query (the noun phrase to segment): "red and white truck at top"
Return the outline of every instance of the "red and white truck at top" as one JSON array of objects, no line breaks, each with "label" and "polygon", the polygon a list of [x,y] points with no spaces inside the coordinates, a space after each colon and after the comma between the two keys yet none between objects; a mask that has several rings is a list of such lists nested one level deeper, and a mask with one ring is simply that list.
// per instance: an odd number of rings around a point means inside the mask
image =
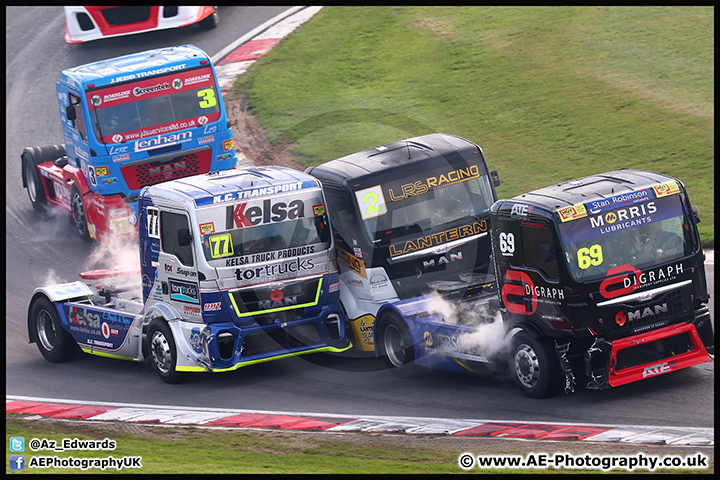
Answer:
[{"label": "red and white truck at top", "polygon": [[83,240],[137,239],[137,195],[143,187],[178,178],[234,168],[237,162],[232,135],[213,64],[205,52],[191,44],[152,50],[88,64],[64,70],[56,84],[64,144],[25,148],[22,154],[22,180],[34,208],[40,212],[49,206],[70,213],[77,232]]},{"label": "red and white truck at top", "polygon": [[76,44],[104,38],[109,38],[158,30],[183,27],[197,23],[201,29],[212,29],[218,25],[218,19],[217,7],[211,6],[197,6],[171,5],[159,6],[127,5],[123,6],[108,5],[104,6],[63,6],[65,17],[65,42],[69,44]]},{"label": "red and white truck at top", "polygon": [[193,372],[223,372],[266,361],[315,352],[341,352],[352,347],[346,337],[339,302],[339,279],[335,250],[323,193],[317,180],[298,171],[280,167],[248,167],[178,179],[144,188],[139,195],[139,272],[129,268],[83,272],[80,281],[36,288],[28,309],[28,335],[49,362],[64,362],[80,350],[90,354],[136,361],[148,359],[163,381],[170,383],[182,382]]}]

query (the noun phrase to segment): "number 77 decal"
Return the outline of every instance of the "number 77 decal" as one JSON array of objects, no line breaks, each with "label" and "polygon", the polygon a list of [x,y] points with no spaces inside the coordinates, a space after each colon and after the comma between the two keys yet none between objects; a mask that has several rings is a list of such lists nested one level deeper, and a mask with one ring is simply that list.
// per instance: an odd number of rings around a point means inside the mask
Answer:
[{"label": "number 77 decal", "polygon": [[355,192],[359,209],[363,220],[379,216],[387,213],[387,209],[383,193],[380,185],[375,186]]}]

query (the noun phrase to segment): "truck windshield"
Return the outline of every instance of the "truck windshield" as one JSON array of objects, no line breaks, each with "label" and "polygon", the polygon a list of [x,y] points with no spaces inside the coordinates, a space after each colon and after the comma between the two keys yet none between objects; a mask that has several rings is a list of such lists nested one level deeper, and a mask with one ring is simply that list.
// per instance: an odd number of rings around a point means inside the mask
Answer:
[{"label": "truck windshield", "polygon": [[630,265],[638,269],[676,260],[693,253],[696,247],[690,217],[684,206],[683,194],[678,192],[656,196],[651,188],[641,192],[645,197],[635,196],[643,201],[626,200],[620,209],[612,199],[587,204],[587,214],[561,223],[559,227],[565,258],[574,279],[578,281],[594,281],[607,276],[608,269],[623,265]]},{"label": "truck windshield", "polygon": [[[319,252],[328,249],[330,245],[330,234],[326,216],[321,215],[249,227],[238,228],[218,233],[211,233],[202,236],[202,242],[205,258],[209,261],[236,257],[238,265],[268,261]],[[263,255],[271,252],[278,252],[271,255]]]},{"label": "truck windshield", "polygon": [[368,234],[375,244],[385,245],[393,239],[409,235],[414,235],[469,216],[480,216],[486,214],[494,201],[490,181],[486,172],[475,164],[461,169],[423,172],[416,178],[408,178],[361,190],[355,191],[365,228]]},{"label": "truck windshield", "polygon": [[198,127],[219,119],[220,115],[219,95],[216,89],[214,76],[211,67],[203,68],[163,75],[87,91],[87,99],[91,115],[93,130],[97,139],[103,144],[120,143],[131,140],[168,133],[192,127]]}]

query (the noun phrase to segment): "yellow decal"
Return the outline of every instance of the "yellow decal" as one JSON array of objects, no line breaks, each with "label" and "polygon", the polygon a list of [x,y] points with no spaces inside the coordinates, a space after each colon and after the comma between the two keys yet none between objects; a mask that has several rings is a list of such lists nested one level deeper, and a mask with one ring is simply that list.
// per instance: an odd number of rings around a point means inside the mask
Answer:
[{"label": "yellow decal", "polygon": [[601,245],[597,244],[587,248],[580,248],[577,252],[578,265],[580,269],[586,269],[591,266],[600,266],[603,262],[603,257]]},{"label": "yellow decal", "polygon": [[367,276],[365,268],[365,264],[363,260],[357,257],[342,249],[338,248],[340,263],[348,269],[354,272],[367,280]]},{"label": "yellow decal", "polygon": [[374,351],[374,342],[373,337],[375,316],[367,314],[350,321],[350,323],[357,345],[356,343],[357,348],[363,351]]},{"label": "yellow decal", "polygon": [[213,233],[215,232],[214,228],[214,224],[215,223],[211,222],[210,223],[206,223],[202,224],[199,225],[201,233],[204,234]]},{"label": "yellow decal", "polygon": [[578,219],[587,216],[587,210],[583,204],[578,204],[573,206],[560,209],[558,213],[562,222]]},{"label": "yellow decal", "polygon": [[425,193],[432,189],[436,189],[463,182],[475,178],[479,178],[480,174],[479,169],[477,165],[471,165],[464,169],[459,169],[451,171],[446,174],[442,174],[437,177],[429,177],[424,180],[419,180],[411,183],[403,184],[400,188],[400,192],[396,193],[389,189],[389,194],[392,201],[397,201],[402,200],[410,196],[420,195]]},{"label": "yellow decal", "polygon": [[380,185],[375,186],[355,192],[356,197],[359,209],[363,220],[379,216],[387,213],[387,208],[384,196]]},{"label": "yellow decal", "polygon": [[314,215],[317,216],[325,214],[325,206],[323,205],[314,205],[313,208]]},{"label": "yellow decal", "polygon": [[96,176],[101,177],[108,176],[109,172],[107,166],[99,166],[95,168],[95,170]]},{"label": "yellow decal", "polygon": [[210,245],[210,251],[212,258],[220,258],[234,255],[234,251],[232,241],[231,233],[221,233],[223,234],[214,235],[208,238]]},{"label": "yellow decal", "polygon": [[657,197],[661,197],[680,193],[680,189],[678,185],[675,181],[670,181],[665,183],[658,185],[652,187]]},{"label": "yellow decal", "polygon": [[449,242],[481,233],[487,231],[487,221],[483,220],[469,225],[465,225],[424,237],[422,237],[396,245],[390,245],[389,249],[391,257],[422,250]]},{"label": "yellow decal", "polygon": [[222,146],[224,151],[228,151],[233,149],[234,147],[234,143],[233,139],[229,139],[231,140],[224,141]]}]

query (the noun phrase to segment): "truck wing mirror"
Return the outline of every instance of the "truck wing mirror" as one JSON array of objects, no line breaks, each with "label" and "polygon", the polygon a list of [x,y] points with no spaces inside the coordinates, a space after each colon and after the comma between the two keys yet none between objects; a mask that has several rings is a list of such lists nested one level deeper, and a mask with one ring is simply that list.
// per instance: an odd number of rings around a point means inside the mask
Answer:
[{"label": "truck wing mirror", "polygon": [[182,247],[187,246],[191,244],[192,237],[188,228],[182,228],[177,231],[178,239],[178,246]]},{"label": "truck wing mirror", "polygon": [[498,186],[500,185],[500,181],[498,171],[496,170],[494,170],[489,173],[492,180],[493,186],[497,187]]},{"label": "truck wing mirror", "polygon": [[697,205],[693,205],[691,206],[693,217],[694,219],[696,224],[700,223],[700,220],[698,207]]},{"label": "truck wing mirror", "polygon": [[76,114],[74,106],[70,105],[66,107],[66,115],[69,121],[75,121],[77,117],[76,118]]}]

